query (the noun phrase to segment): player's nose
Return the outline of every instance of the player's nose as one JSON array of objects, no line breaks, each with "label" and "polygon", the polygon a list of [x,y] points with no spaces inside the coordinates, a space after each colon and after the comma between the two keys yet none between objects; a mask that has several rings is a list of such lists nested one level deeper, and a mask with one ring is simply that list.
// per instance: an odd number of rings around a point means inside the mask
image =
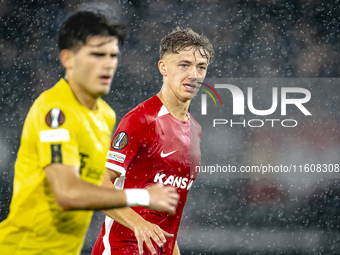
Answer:
[{"label": "player's nose", "polygon": [[113,58],[109,55],[105,57],[104,64],[104,68],[111,69],[115,69],[117,66],[117,58]]},{"label": "player's nose", "polygon": [[189,73],[190,77],[188,78],[197,78],[198,77],[197,74],[197,69],[194,67],[193,66],[190,70],[190,75]]}]

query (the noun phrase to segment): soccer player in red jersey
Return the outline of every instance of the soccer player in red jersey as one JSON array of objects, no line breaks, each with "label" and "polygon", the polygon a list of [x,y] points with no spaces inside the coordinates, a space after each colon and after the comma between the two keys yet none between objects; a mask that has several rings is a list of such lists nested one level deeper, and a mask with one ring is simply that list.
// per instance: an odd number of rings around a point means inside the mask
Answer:
[{"label": "soccer player in red jersey", "polygon": [[[160,60],[158,66],[163,78],[163,85],[159,93],[131,110],[121,121],[112,139],[110,152],[108,152],[106,166],[116,176],[115,185],[116,189],[127,188],[143,188],[158,182],[176,187],[180,197],[175,216],[141,207],[136,207],[103,211],[107,215],[100,234],[93,248],[92,255],[125,254],[157,254],[176,255],[180,254],[176,241],[181,218],[188,192],[196,176],[191,170],[191,166],[199,165],[201,153],[200,148],[201,126],[188,113],[190,102],[197,92],[199,84],[197,80],[201,81],[205,78],[208,64],[214,53],[213,47],[205,36],[198,34],[191,29],[182,29],[178,28],[162,39],[160,47]],[[103,185],[109,187],[114,187],[110,181],[106,180]]]}]

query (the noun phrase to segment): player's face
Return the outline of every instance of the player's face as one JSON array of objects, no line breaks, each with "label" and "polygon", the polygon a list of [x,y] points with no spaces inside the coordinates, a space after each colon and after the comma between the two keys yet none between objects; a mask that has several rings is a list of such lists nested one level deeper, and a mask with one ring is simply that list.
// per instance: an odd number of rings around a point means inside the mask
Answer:
[{"label": "player's face", "polygon": [[208,63],[208,60],[200,54],[200,51],[189,47],[182,50],[177,54],[169,54],[165,55],[163,59],[166,70],[166,85],[170,88],[172,92],[180,101],[185,102],[189,100],[197,94],[199,85],[196,81],[202,82],[206,75]]},{"label": "player's face", "polygon": [[118,64],[118,56],[119,52],[118,41],[117,37],[107,36],[93,36],[87,40],[87,43],[80,48],[74,55],[73,66],[73,80],[77,85],[81,89],[86,93],[95,98],[102,96],[108,93],[110,90],[111,83]]}]

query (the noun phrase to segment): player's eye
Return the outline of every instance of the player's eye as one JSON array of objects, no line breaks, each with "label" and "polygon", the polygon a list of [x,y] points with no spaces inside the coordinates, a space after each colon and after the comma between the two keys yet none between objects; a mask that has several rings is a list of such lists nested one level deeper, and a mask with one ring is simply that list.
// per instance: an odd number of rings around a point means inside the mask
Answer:
[{"label": "player's eye", "polygon": [[115,58],[118,57],[118,54],[110,54],[111,58]]},{"label": "player's eye", "polygon": [[90,54],[93,56],[98,57],[103,57],[106,55],[103,53],[98,53],[94,52]]}]

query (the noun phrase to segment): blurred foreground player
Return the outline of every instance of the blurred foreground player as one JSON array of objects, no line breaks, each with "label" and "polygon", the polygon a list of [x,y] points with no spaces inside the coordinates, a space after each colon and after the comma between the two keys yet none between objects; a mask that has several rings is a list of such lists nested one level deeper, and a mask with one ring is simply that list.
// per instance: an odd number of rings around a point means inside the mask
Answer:
[{"label": "blurred foreground player", "polygon": [[0,224],[0,255],[26,254],[70,255],[80,254],[85,235],[92,216],[92,210],[138,205],[148,206],[157,210],[174,212],[179,196],[174,188],[170,189],[155,185],[149,189],[129,190],[124,192],[97,186],[102,183],[102,179],[110,176],[105,169],[105,158],[115,120],[115,113],[100,97],[108,93],[117,66],[119,50],[118,43],[123,41],[122,27],[111,23],[104,15],[97,11],[84,11],[75,13],[60,27],[59,40],[60,60],[66,70],[65,79],[61,79],[54,87],[42,93],[34,103],[28,114],[24,125],[19,152],[15,167],[14,190],[8,218]]},{"label": "blurred foreground player", "polygon": [[[106,167],[116,172],[116,177],[120,176],[115,183],[116,189],[124,178],[124,188],[143,188],[158,182],[176,187],[181,197],[175,215],[171,215],[140,207],[104,211],[107,215],[100,234],[92,251],[92,255],[113,254],[117,255],[128,254],[180,254],[176,241],[178,231],[184,206],[186,202],[188,191],[197,175],[191,174],[190,167],[199,164],[201,154],[200,147],[201,127],[188,113],[190,102],[197,92],[198,81],[205,78],[208,64],[214,53],[213,48],[206,37],[199,35],[190,29],[182,30],[178,28],[162,39],[160,47],[160,60],[158,66],[163,78],[163,85],[160,92],[148,100],[140,104],[126,115],[120,123],[111,143],[111,149],[108,154]],[[104,180],[103,185],[113,187],[111,182]]]}]

